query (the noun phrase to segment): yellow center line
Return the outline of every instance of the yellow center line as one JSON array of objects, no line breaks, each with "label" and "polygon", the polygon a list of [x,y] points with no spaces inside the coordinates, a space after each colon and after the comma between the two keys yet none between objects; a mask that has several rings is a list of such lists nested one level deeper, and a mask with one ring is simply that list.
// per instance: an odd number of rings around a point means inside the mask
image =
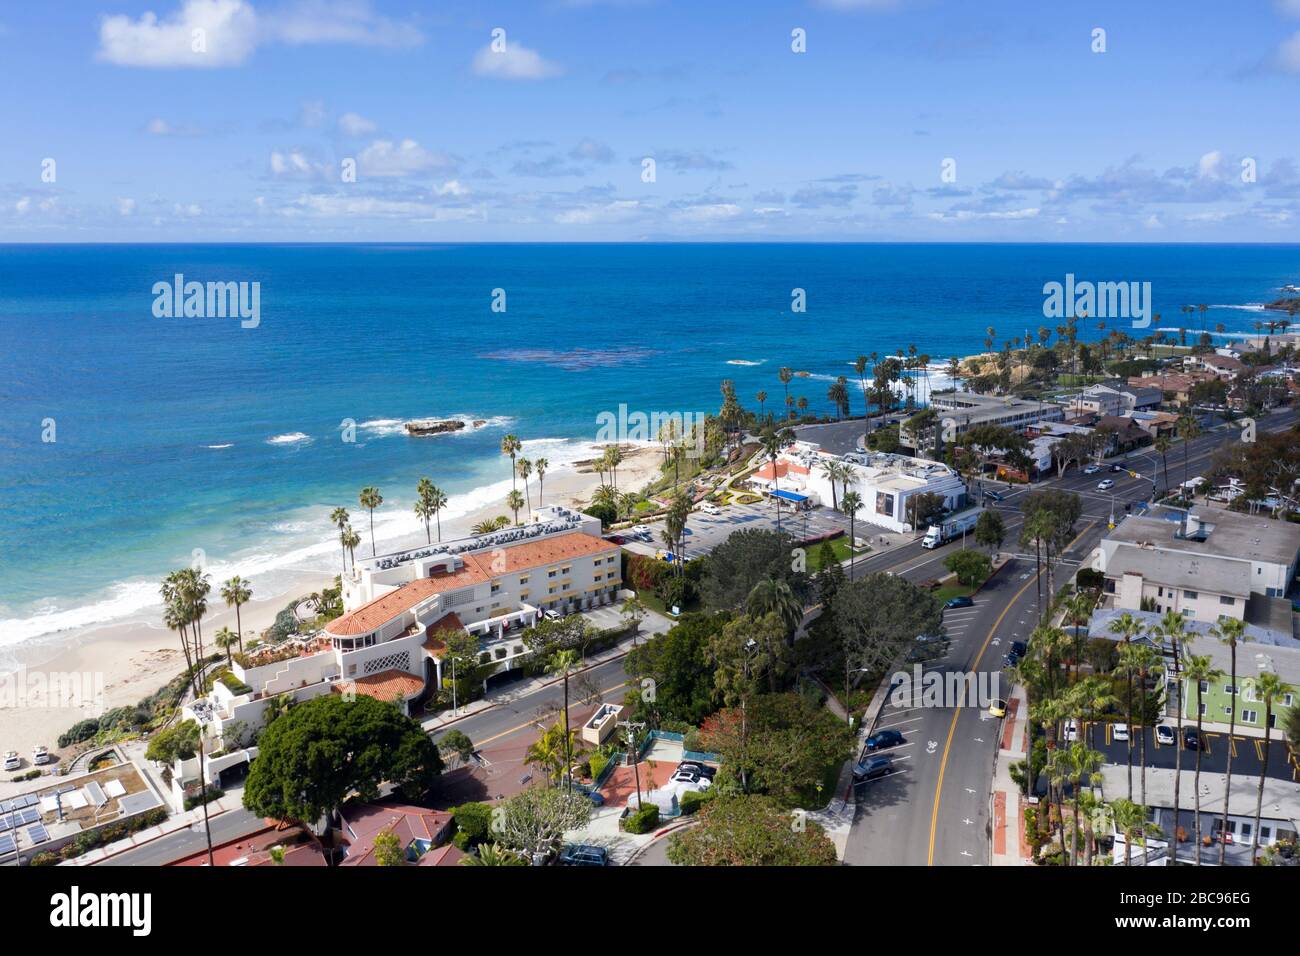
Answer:
[{"label": "yellow center line", "polygon": [[[946,767],[962,703],[958,698],[943,751],[938,779],[936,783],[930,828],[927,866],[933,866],[937,825],[942,787],[946,773]],[[997,618],[973,663],[973,669],[978,669],[979,663],[1006,615],[1029,587],[1034,585],[1044,571],[1040,570],[1015,594]],[[1097,522],[1094,520],[1089,522],[1059,554],[1058,559],[1071,549],[1078,541]]]}]

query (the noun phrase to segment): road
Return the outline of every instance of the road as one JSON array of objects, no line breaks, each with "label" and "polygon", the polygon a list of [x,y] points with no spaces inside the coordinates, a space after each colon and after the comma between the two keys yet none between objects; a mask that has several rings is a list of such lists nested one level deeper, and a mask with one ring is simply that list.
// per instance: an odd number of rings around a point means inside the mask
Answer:
[{"label": "road", "polygon": [[[107,866],[160,866],[177,859],[206,849],[207,843],[201,826],[197,829],[189,828],[172,833],[136,848],[116,855],[96,865]],[[266,825],[263,819],[241,808],[222,813],[210,819],[213,846],[228,842],[260,829]]]}]

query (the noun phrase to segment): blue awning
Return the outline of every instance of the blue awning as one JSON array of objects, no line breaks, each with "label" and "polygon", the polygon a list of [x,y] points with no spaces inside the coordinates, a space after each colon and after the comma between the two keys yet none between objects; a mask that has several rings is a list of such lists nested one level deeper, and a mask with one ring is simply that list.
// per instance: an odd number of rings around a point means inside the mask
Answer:
[{"label": "blue awning", "polygon": [[807,495],[799,494],[785,490],[776,489],[769,491],[769,495],[796,503],[802,503],[809,500]]}]

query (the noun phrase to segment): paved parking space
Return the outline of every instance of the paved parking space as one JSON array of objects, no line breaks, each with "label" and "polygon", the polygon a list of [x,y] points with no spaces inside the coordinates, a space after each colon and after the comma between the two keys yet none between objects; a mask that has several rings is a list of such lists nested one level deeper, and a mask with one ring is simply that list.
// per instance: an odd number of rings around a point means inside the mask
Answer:
[{"label": "paved parking space", "polygon": [[[1263,759],[1263,738],[1237,736],[1232,738],[1234,780],[1237,776],[1258,778]],[[1205,746],[1201,753],[1201,772],[1225,773],[1229,737],[1226,731],[1203,731]],[[1128,743],[1113,739],[1112,726],[1107,723],[1092,726],[1092,746],[1106,755],[1107,763],[1125,765]],[[1270,748],[1267,776],[1300,783],[1300,770],[1289,756],[1285,742],[1274,739]],[[1140,732],[1146,735],[1147,766],[1171,770],[1175,765],[1175,748],[1171,745],[1163,745],[1156,742],[1153,728],[1145,728]],[[1197,752],[1183,748],[1180,767],[1184,770],[1194,770]],[[1139,733],[1133,733],[1133,767],[1141,766],[1141,738]],[[1089,728],[1085,723],[1083,729],[1086,734]],[[1184,725],[1195,728],[1194,722]]]}]

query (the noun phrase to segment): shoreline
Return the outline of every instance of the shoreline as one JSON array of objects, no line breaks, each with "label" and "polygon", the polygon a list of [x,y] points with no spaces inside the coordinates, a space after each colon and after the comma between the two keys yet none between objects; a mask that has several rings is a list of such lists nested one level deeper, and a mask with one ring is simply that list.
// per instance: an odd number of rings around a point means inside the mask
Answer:
[{"label": "shoreline", "polygon": [[[13,689],[13,706],[0,706],[0,750],[16,750],[25,762],[18,774],[30,769],[30,751],[37,744],[56,750],[58,736],[79,721],[114,708],[139,702],[183,671],[184,661],[178,636],[161,625],[159,604],[145,612],[145,619],[104,624],[10,648],[20,670],[0,675],[0,690],[7,681]],[[256,638],[292,600],[332,585],[342,567],[329,572],[303,570],[290,573],[291,586],[272,597],[258,600],[256,578],[251,581],[254,599],[240,608],[240,616],[245,642]],[[584,506],[601,481],[585,459],[546,476],[543,503]],[[619,486],[640,489],[659,476],[660,453],[656,446],[646,445],[625,448],[626,457],[619,469]],[[97,699],[84,707],[52,707],[43,688],[47,675],[80,675]],[[508,512],[503,502],[481,506],[442,523],[443,540],[469,535],[472,525]],[[203,620],[205,651],[213,650],[212,637],[223,625],[235,629],[235,610],[226,608],[220,596],[220,581],[213,580],[209,614]],[[378,551],[390,551],[426,544],[423,529],[377,540]],[[363,559],[369,543],[366,539],[357,552]],[[529,484],[535,498],[538,484],[532,479]],[[0,692],[0,701],[9,705],[8,694]],[[341,567],[341,550],[336,556]]]}]

